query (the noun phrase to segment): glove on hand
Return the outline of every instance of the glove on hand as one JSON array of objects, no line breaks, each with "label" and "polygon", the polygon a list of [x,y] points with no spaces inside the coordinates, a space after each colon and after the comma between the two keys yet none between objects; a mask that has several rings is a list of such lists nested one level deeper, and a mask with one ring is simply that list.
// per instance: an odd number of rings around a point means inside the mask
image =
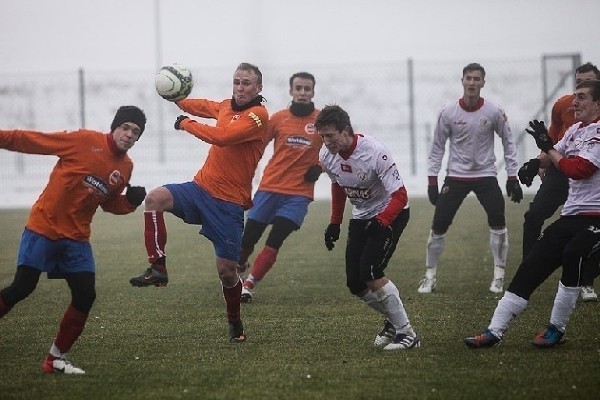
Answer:
[{"label": "glove on hand", "polygon": [[527,134],[528,133],[535,139],[537,147],[541,150],[546,153],[553,148],[552,140],[548,135],[547,127],[546,129],[543,121],[534,120],[529,122],[530,129],[526,129]]},{"label": "glove on hand", "polygon": [[506,183],[506,190],[507,194],[513,202],[518,203],[523,199],[523,193],[518,181],[515,177],[511,179],[509,178]]},{"label": "glove on hand", "polygon": [[540,166],[540,159],[536,158],[533,158],[523,164],[523,166],[518,170],[518,175],[520,182],[528,187],[532,185],[533,180],[538,173]]},{"label": "glove on hand", "polygon": [[132,186],[128,184],[127,186],[127,190],[125,194],[127,201],[131,204],[137,207],[144,201],[146,195],[146,191],[145,187],[141,186]]},{"label": "glove on hand", "polygon": [[428,197],[431,204],[434,205],[436,204],[439,196],[439,190],[437,182],[437,176],[429,176],[428,179]]},{"label": "glove on hand", "polygon": [[330,252],[334,247],[334,242],[338,240],[340,235],[340,224],[329,224],[324,233],[324,237],[325,245]]},{"label": "glove on hand", "polygon": [[182,129],[180,125],[181,125],[182,121],[183,121],[190,118],[184,115],[179,115],[181,116],[178,116],[174,124],[174,128],[177,130],[181,130]]},{"label": "glove on hand", "polygon": [[320,165],[311,165],[306,172],[304,176],[304,180],[311,183],[315,182],[319,179],[321,172],[322,174],[322,169]]},{"label": "glove on hand", "polygon": [[365,231],[368,237],[378,237],[383,235],[388,230],[382,225],[381,221],[376,218],[371,218],[365,227]]}]

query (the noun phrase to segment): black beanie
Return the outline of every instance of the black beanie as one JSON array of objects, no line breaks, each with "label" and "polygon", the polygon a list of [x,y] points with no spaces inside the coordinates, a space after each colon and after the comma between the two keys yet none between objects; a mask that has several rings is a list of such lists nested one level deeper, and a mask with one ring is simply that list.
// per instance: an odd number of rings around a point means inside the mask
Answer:
[{"label": "black beanie", "polygon": [[122,124],[126,122],[130,122],[135,124],[141,129],[140,135],[142,134],[145,128],[146,120],[146,116],[142,110],[135,106],[121,106],[117,111],[113,120],[110,127],[112,132],[118,127]]}]

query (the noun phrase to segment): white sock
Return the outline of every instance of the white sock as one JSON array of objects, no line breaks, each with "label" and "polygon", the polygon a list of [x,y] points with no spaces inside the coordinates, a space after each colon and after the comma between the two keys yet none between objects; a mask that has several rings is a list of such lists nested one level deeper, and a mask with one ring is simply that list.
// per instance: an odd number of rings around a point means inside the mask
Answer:
[{"label": "white sock", "polygon": [[389,322],[393,324],[397,333],[402,333],[414,336],[415,334],[407,315],[406,311],[400,298],[399,291],[392,281],[388,281],[383,287],[374,292],[378,302],[382,308],[384,314],[388,318]]},{"label": "white sock", "polygon": [[426,252],[426,264],[428,271],[432,269],[433,276],[428,275],[429,279],[435,276],[436,270],[438,263],[439,257],[443,251],[445,247],[445,234],[439,235],[433,233],[431,230],[427,243]]},{"label": "white sock", "polygon": [[373,292],[369,289],[367,293],[363,296],[359,298],[365,303],[365,304],[379,313],[385,315],[384,311],[381,305],[378,301],[378,299],[374,292]]},{"label": "white sock", "polygon": [[489,325],[488,329],[493,332],[496,336],[501,337],[508,328],[510,322],[524,311],[528,303],[528,301],[523,298],[518,296],[512,292],[506,291],[501,299],[499,300]]},{"label": "white sock", "polygon": [[566,287],[559,281],[558,289],[555,297],[550,319],[550,323],[556,326],[560,330],[564,332],[572,314],[575,308],[577,299],[580,291],[580,287]]},{"label": "white sock", "polygon": [[61,358],[64,354],[58,349],[54,343],[53,343],[50,349],[49,353],[53,356],[57,358]]},{"label": "white sock", "polygon": [[507,229],[506,228],[498,230],[494,229],[490,229],[490,247],[491,251],[494,261],[494,266],[504,267],[507,261],[508,247],[509,247]]},{"label": "white sock", "polygon": [[494,269],[494,280],[500,278],[504,278],[505,274],[505,268],[502,266],[495,266]]}]

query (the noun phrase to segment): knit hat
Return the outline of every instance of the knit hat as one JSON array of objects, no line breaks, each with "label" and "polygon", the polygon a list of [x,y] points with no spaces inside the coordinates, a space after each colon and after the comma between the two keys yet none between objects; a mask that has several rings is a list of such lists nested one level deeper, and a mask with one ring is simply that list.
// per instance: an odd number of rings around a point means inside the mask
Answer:
[{"label": "knit hat", "polygon": [[112,132],[118,127],[122,124],[126,122],[130,122],[135,124],[141,129],[140,135],[142,134],[145,128],[146,120],[146,116],[142,110],[135,106],[121,106],[117,111],[113,120],[110,127]]}]

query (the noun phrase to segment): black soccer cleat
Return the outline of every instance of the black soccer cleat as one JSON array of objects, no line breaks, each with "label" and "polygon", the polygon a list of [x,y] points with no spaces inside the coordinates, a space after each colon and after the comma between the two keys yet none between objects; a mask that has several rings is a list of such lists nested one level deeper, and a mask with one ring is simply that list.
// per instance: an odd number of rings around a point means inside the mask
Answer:
[{"label": "black soccer cleat", "polygon": [[166,271],[162,272],[152,266],[147,268],[145,272],[137,276],[132,277],[129,282],[132,286],[139,287],[145,287],[150,286],[163,287],[167,286],[168,282],[168,275]]}]

